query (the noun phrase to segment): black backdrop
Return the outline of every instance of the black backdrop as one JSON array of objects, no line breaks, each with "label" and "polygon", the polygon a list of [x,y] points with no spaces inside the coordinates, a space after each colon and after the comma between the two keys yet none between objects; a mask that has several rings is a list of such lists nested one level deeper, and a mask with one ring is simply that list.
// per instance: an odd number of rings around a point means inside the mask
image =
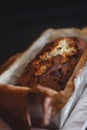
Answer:
[{"label": "black backdrop", "polygon": [[29,46],[29,44],[39,36],[41,32],[48,28],[58,28],[73,27],[77,27],[82,28],[82,27],[87,25],[87,2],[80,1],[76,3],[77,2],[70,1],[69,3],[65,1],[58,2],[60,1],[54,2],[56,1],[50,2],[46,2],[42,1],[38,3],[34,0],[30,5],[30,3],[25,6],[9,6],[11,7],[4,6],[0,6],[0,65],[9,57],[12,55],[13,55],[18,52],[23,50]]}]

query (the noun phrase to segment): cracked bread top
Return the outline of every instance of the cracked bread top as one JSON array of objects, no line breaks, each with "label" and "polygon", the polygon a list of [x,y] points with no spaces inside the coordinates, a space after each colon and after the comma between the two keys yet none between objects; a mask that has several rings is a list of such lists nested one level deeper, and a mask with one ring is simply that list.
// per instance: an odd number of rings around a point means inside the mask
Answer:
[{"label": "cracked bread top", "polygon": [[37,56],[25,69],[23,73],[17,83],[17,85],[26,86],[32,87],[38,84],[42,85],[43,86],[51,88],[57,91],[63,90],[65,87],[66,83],[70,77],[73,72],[73,71],[81,56],[86,46],[86,44],[81,39],[74,37],[63,37],[56,39],[56,40],[46,44],[44,48],[42,50]]}]

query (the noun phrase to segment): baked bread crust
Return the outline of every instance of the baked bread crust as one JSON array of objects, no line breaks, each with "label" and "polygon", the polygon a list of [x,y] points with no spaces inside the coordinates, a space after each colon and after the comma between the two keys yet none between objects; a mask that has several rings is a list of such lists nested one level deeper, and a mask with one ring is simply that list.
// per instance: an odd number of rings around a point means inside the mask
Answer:
[{"label": "baked bread crust", "polygon": [[68,80],[70,76],[73,72],[73,71],[81,56],[81,55],[86,47],[86,43],[81,40],[81,39],[74,37],[67,37],[63,38],[59,38],[54,41],[51,42],[45,45],[45,46],[41,51],[41,53],[37,55],[35,59],[31,62],[29,64],[25,69],[19,80],[18,80],[16,85],[23,86],[28,86],[32,88],[32,86],[35,86],[39,84],[46,87],[53,89],[57,91],[60,91],[64,89]]}]

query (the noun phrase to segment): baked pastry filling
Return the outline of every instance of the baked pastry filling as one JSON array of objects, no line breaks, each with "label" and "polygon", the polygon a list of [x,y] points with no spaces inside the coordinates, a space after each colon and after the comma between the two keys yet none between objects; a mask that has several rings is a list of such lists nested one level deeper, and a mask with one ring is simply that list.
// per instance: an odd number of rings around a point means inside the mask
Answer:
[{"label": "baked pastry filling", "polygon": [[17,85],[24,86],[34,87],[39,84],[43,86],[51,88],[57,91],[63,90],[65,87],[68,80],[73,72],[74,69],[82,54],[85,48],[85,44],[81,39],[74,37],[66,37],[64,38],[59,38],[54,41],[51,42],[46,44],[44,48],[42,50],[40,54],[38,54],[36,58],[30,63],[29,64],[25,69],[22,75],[19,80],[18,79]]}]

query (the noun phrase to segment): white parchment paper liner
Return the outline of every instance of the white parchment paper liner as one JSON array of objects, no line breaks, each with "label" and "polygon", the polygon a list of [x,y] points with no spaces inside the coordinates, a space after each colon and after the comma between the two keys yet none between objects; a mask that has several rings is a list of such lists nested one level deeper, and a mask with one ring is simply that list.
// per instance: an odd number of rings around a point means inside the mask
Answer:
[{"label": "white parchment paper liner", "polygon": [[80,97],[80,98],[74,108],[66,122],[62,129],[59,130],[85,130],[85,129],[87,125],[87,85],[86,88]]}]

